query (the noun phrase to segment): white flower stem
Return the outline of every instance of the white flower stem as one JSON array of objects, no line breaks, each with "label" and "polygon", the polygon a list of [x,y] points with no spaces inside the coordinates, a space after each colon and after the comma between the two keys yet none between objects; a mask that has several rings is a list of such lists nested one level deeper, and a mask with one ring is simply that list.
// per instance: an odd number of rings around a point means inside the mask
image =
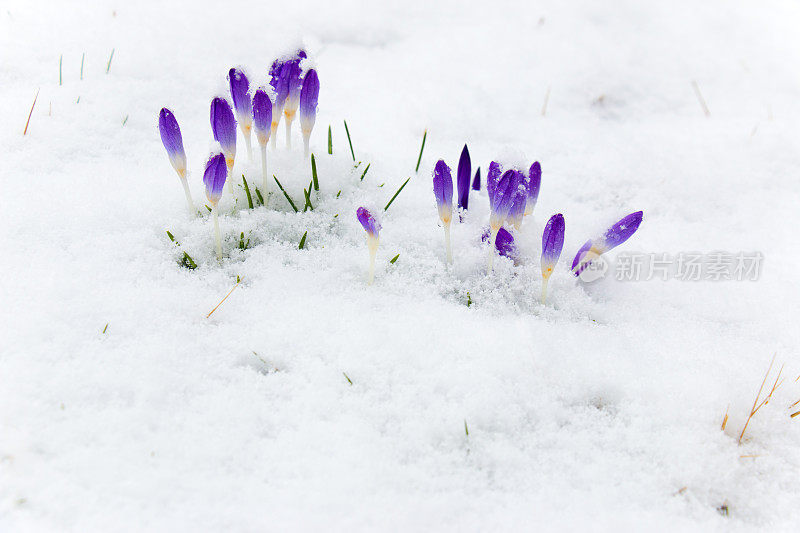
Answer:
[{"label": "white flower stem", "polygon": [[263,194],[266,195],[267,193],[268,176],[267,167],[267,148],[266,143],[261,146],[261,155],[262,171],[263,183],[262,181]]},{"label": "white flower stem", "polygon": [[181,181],[185,194],[189,210],[192,215],[194,216],[198,215],[193,202],[188,184],[187,178],[185,177],[181,177]]},{"label": "white flower stem", "polygon": [[493,273],[493,266],[494,258],[496,254],[496,238],[500,228],[491,228],[490,241],[490,253],[488,265],[488,270],[487,268],[488,273]]},{"label": "white flower stem", "polygon": [[304,145],[304,158],[308,158],[309,154],[309,150],[310,134],[303,133]]},{"label": "white flower stem", "polygon": [[215,204],[212,210],[212,215],[214,226],[216,248],[216,252],[218,261],[222,261],[222,254],[221,237],[218,218],[218,208]]},{"label": "white flower stem", "polygon": [[285,117],[286,131],[286,145],[287,149],[291,149],[291,127],[293,120],[294,119],[290,119],[287,115],[287,117]]},{"label": "white flower stem", "polygon": [[370,261],[368,279],[368,284],[372,286],[374,279],[375,263],[377,248],[378,248],[379,240],[376,238],[369,236],[367,238],[370,257]]},{"label": "white flower stem", "polygon": [[451,243],[450,229],[451,225],[450,222],[444,223],[445,243],[446,245],[447,263],[452,265],[453,261]]},{"label": "white flower stem", "polygon": [[276,149],[276,142],[278,125],[278,121],[273,121],[271,124],[271,136],[270,134],[271,141],[271,145],[273,150]]},{"label": "white flower stem", "polygon": [[252,161],[253,157],[251,143],[251,130],[247,129],[246,133],[244,133],[244,137],[247,150],[248,157],[248,161]]},{"label": "white flower stem", "polygon": [[544,304],[546,303],[547,289],[548,287],[549,277],[544,277],[543,280],[541,298],[541,303]]}]

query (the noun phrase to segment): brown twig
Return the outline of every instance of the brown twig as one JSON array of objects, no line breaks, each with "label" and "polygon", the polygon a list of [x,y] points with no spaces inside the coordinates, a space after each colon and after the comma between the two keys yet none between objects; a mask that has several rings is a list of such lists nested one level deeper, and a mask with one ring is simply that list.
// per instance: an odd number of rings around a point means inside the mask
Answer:
[{"label": "brown twig", "polygon": [[39,91],[41,89],[37,89],[37,92],[30,110],[29,114],[23,134],[23,136],[27,134],[28,127],[30,122],[33,110],[38,99]]},{"label": "brown twig", "polygon": [[551,86],[548,86],[543,105],[541,112],[541,116],[545,117],[546,113],[547,107],[551,90]]},{"label": "brown twig", "polygon": [[726,407],[726,412],[721,426],[721,430],[724,431],[726,427],[728,419],[729,408],[730,406],[729,404],[727,408]]},{"label": "brown twig", "polygon": [[232,293],[240,284],[242,280],[237,280],[236,284],[233,287],[214,308],[210,311],[206,317],[207,318],[208,318],[212,315]]}]

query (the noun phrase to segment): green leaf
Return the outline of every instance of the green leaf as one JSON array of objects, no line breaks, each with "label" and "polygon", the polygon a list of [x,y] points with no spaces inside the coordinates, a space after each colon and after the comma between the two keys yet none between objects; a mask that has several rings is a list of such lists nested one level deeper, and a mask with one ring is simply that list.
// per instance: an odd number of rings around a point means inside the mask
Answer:
[{"label": "green leaf", "polygon": [[260,205],[264,205],[264,200],[262,195],[258,188],[255,188],[255,192]]},{"label": "green leaf", "polygon": [[406,185],[410,180],[410,176],[400,187],[384,208],[386,212],[390,206]]},{"label": "green leaf", "polygon": [[248,207],[253,210],[253,203],[252,198],[249,187],[244,174],[242,174],[242,176],[244,187],[246,194],[248,203]]},{"label": "green leaf", "polygon": [[173,235],[170,231],[167,230],[166,232],[170,240],[174,243],[175,241],[175,239]]},{"label": "green leaf", "polygon": [[353,161],[355,162],[355,157],[350,135],[348,126],[346,121],[345,119],[344,124],[349,144]]},{"label": "green leaf", "polygon": [[360,178],[360,181],[364,181],[363,180],[368,171],[370,167],[371,163],[367,165],[362,174]]},{"label": "green leaf", "polygon": [[274,174],[273,177],[277,184],[280,189],[293,209],[296,213],[299,212],[296,206],[291,198],[285,190]]},{"label": "green leaf", "polygon": [[419,168],[424,149],[427,134],[427,130],[425,130],[417,162],[415,172],[419,173],[418,172]]},{"label": "green leaf", "polygon": [[319,187],[315,158],[314,154],[312,152],[311,156],[312,178],[314,189],[315,191],[319,191]]},{"label": "green leaf", "polygon": [[392,258],[389,262],[391,263],[389,264],[394,264],[397,260],[398,259],[400,254],[398,254]]},{"label": "green leaf", "polygon": [[301,250],[305,248],[304,247],[306,241],[307,235],[307,230],[303,235],[299,243],[299,247],[297,247]]},{"label": "green leaf", "polygon": [[329,124],[328,133],[328,154],[332,155],[333,151],[332,146],[332,132],[331,127]]}]

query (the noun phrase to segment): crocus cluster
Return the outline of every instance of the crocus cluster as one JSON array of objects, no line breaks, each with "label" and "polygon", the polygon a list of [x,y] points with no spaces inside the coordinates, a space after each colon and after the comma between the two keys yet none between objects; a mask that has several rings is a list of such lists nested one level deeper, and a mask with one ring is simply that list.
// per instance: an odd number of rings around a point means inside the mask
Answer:
[{"label": "crocus cluster", "polygon": [[[233,193],[233,186],[230,177],[235,162],[238,124],[245,142],[249,160],[252,160],[251,133],[254,129],[261,150],[262,186],[267,190],[267,143],[272,137],[274,147],[277,127],[282,113],[286,118],[287,147],[291,147],[291,124],[299,108],[301,128],[304,140],[305,155],[308,156],[310,136],[315,123],[319,91],[319,80],[315,69],[309,69],[304,74],[301,62],[308,57],[305,51],[299,50],[290,57],[275,60],[269,72],[272,78],[269,87],[260,87],[252,94],[248,77],[242,68],[236,67],[229,69],[228,76],[232,106],[226,95],[212,98],[210,109],[210,121],[213,138],[218,145],[207,162],[204,180],[207,196],[213,207],[218,253],[220,253],[218,225],[216,218],[216,207],[220,199],[223,185],[227,180],[229,192]],[[159,114],[159,132],[171,164],[181,180],[190,211],[196,213],[188,185],[186,160],[180,128],[171,109],[163,108]],[[220,179],[218,161],[223,161],[224,177]],[[215,179],[209,179],[210,171]]]},{"label": "crocus cluster", "polygon": [[300,106],[301,124],[306,147],[315,121],[319,87],[317,72],[311,69],[303,75],[301,63],[308,56],[304,50],[299,50],[289,58],[279,58],[273,62],[269,72],[271,79],[270,84],[274,91],[275,97],[273,105],[271,128],[273,148],[275,147],[277,130],[282,114],[285,118],[287,147],[291,147],[291,125]]},{"label": "crocus cluster", "polygon": [[[486,187],[490,210],[488,230],[483,233],[482,240],[490,245],[488,271],[492,272],[494,259],[497,254],[511,259],[516,263],[519,259],[519,251],[515,244],[511,230],[519,231],[525,216],[532,214],[538,200],[542,173],[541,165],[537,160],[525,171],[519,168],[504,168],[498,161],[491,161],[486,176]],[[573,262],[572,271],[576,276],[595,258],[625,241],[635,232],[642,220],[642,211],[627,216],[612,226],[599,238],[588,241],[578,252]],[[549,218],[543,231],[541,253],[542,288],[541,301],[546,302],[548,282],[557,265],[564,245],[565,223],[563,215],[559,213]],[[433,171],[433,187],[440,220],[444,226],[447,262],[453,262],[450,240],[450,226],[452,218],[452,205],[453,185],[450,169],[444,160],[438,160]],[[469,207],[470,190],[480,191],[481,186],[480,167],[471,179],[471,162],[468,148],[465,144],[459,159],[456,184],[459,220],[463,222],[465,214]]]}]

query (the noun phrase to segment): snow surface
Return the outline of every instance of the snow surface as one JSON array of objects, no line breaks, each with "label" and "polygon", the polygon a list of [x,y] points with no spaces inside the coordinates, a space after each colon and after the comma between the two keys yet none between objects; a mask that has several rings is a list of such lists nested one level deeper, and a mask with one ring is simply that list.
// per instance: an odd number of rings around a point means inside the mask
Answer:
[{"label": "snow surface", "polygon": [[[800,517],[800,424],[786,407],[800,397],[797,288],[800,144],[799,4],[787,1],[443,2],[53,2],[10,0],[0,11],[0,127],[3,230],[0,234],[0,530],[7,531],[520,530],[795,531]],[[211,137],[207,106],[234,64],[248,67],[254,87],[264,83],[271,60],[304,42],[319,70],[321,107],[311,144],[318,157],[321,190],[313,211],[295,215],[278,193],[268,209],[240,210],[227,195],[221,205],[226,261],[216,265],[210,220],[189,218],[181,188],[158,138],[157,112],[170,106],[182,127],[195,203],[204,200],[200,180]],[[487,219],[486,194],[472,197],[467,222],[453,225],[454,266],[447,269],[429,173],[440,156],[454,169],[465,141],[484,178],[491,158],[518,150],[544,167],[539,203],[518,237],[525,261],[517,267],[502,259],[488,278],[479,234]],[[578,247],[622,215],[643,209],[640,231],[616,252],[761,251],[765,258],[759,282],[575,282],[566,269]],[[548,306],[540,305],[539,249],[543,222],[556,211],[566,216],[565,252],[550,284]],[[298,129],[287,154],[282,126],[269,164],[298,203],[310,176]],[[383,206],[408,175],[412,180],[383,217],[375,285],[365,283],[369,255],[354,210],[360,205]],[[772,355],[787,377],[774,399],[753,419],[740,446],[738,435]],[[259,164],[247,165],[241,134],[235,174],[260,181]],[[360,167],[353,169],[341,119],[347,119]],[[185,249],[201,266],[192,272],[175,264]],[[419,174],[413,172],[423,131],[429,133]],[[21,134],[37,87],[41,90],[26,137]],[[243,282],[209,319],[205,317],[236,282]],[[333,125],[334,156],[325,154],[327,124]],[[696,81],[710,110],[706,117],[691,84]],[[249,250],[235,248],[241,231],[252,240]],[[63,86],[58,85],[58,60],[63,53]],[[726,408],[730,415],[727,432],[719,430]]]}]

